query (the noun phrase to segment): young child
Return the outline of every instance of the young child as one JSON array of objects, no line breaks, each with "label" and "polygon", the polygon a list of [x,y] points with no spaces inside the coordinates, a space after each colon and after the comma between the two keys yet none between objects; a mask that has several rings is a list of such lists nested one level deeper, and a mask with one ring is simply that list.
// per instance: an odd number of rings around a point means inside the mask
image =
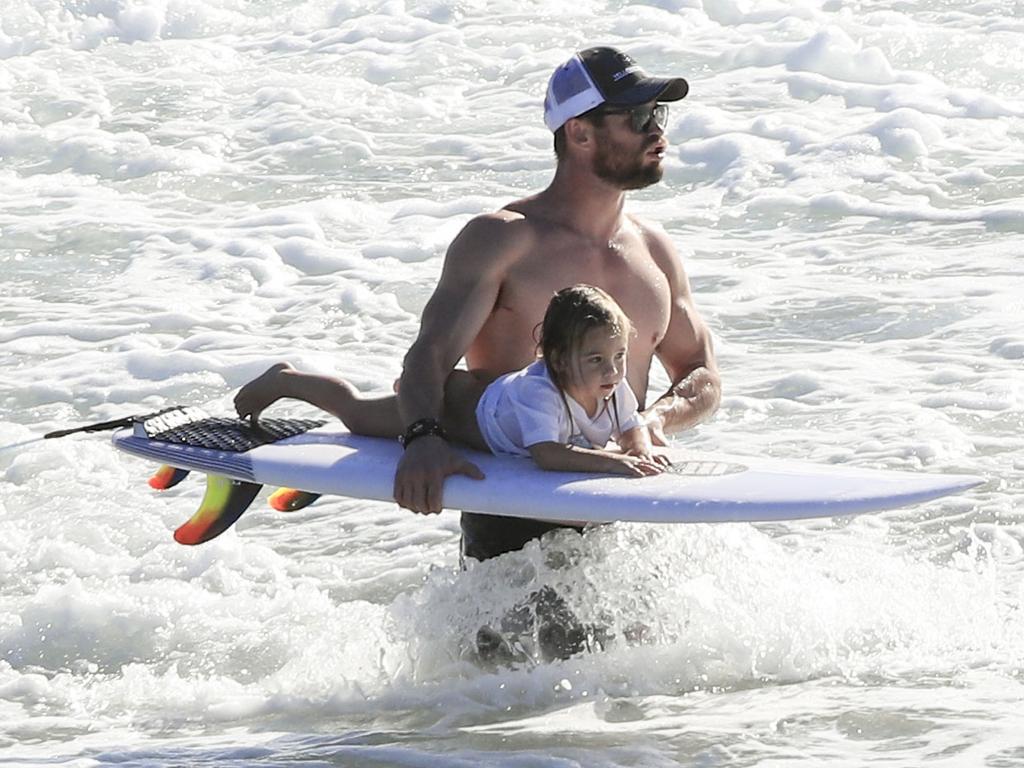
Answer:
[{"label": "young child", "polygon": [[[610,295],[593,286],[577,285],[558,291],[549,304],[540,330],[540,359],[521,370],[507,374],[486,385],[467,371],[453,371],[446,382],[442,426],[449,436],[476,449],[503,454],[530,456],[543,469],[645,476],[661,473],[669,462],[663,456],[653,455],[647,429],[637,411],[639,403],[624,377],[631,323]],[[261,411],[283,396],[303,400],[337,416],[353,433],[396,438],[405,432],[395,396],[364,398],[345,380],[299,372],[286,363],[279,363],[241,389],[233,402],[240,417],[258,418]],[[605,446],[613,438],[621,451],[608,450]]]}]

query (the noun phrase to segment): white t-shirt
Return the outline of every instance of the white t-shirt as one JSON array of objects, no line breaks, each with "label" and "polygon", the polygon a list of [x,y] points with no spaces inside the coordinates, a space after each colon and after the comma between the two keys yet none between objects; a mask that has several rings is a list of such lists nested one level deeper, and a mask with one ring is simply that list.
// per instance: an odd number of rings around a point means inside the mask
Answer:
[{"label": "white t-shirt", "polygon": [[[523,369],[500,377],[488,386],[477,405],[476,416],[482,435],[493,453],[529,456],[528,447],[543,442],[579,445],[583,447],[603,448],[612,437],[617,438],[624,432],[642,425],[635,396],[625,379],[620,382],[612,396],[602,402],[594,417],[589,417],[582,405],[565,393],[565,398],[551,379],[542,359]],[[613,409],[618,411],[617,421]]]}]

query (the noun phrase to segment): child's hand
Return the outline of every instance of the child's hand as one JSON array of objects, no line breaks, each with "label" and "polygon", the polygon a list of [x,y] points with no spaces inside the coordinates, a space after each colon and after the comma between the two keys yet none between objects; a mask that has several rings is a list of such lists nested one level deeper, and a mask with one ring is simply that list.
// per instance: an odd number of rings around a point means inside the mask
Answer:
[{"label": "child's hand", "polygon": [[648,446],[635,448],[625,451],[626,455],[633,456],[658,464],[663,469],[671,466],[671,461],[666,455],[659,453],[654,453],[649,445]]},{"label": "child's hand", "polygon": [[584,448],[549,441],[535,444],[529,447],[530,454],[539,467],[546,470],[573,472],[587,472],[625,475],[635,477],[655,475],[662,473],[668,463],[666,458],[648,455],[634,455],[614,450]]},{"label": "child's hand", "polygon": [[663,473],[667,464],[665,457],[639,456],[627,454],[610,454],[614,460],[611,468],[614,473],[638,477],[657,475]]}]

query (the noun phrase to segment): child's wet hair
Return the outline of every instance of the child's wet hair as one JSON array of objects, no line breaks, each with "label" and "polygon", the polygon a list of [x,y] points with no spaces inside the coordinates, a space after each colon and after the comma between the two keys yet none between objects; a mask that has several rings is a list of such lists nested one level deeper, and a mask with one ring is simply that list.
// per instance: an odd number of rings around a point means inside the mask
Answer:
[{"label": "child's wet hair", "polygon": [[566,364],[576,359],[587,331],[597,328],[606,328],[612,333],[628,337],[632,329],[629,319],[611,296],[599,288],[584,284],[578,284],[558,291],[551,299],[540,327],[540,350],[549,374],[559,388],[563,390],[568,382],[562,380]]}]

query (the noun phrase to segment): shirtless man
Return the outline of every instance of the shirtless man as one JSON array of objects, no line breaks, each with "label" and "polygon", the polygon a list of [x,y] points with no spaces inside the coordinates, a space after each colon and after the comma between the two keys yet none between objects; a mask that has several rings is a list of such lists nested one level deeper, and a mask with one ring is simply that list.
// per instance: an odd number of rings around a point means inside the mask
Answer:
[{"label": "shirtless man", "polygon": [[[444,478],[455,473],[481,478],[481,471],[445,441],[440,425],[446,377],[464,355],[471,372],[485,381],[533,362],[537,345],[534,334],[552,294],[579,281],[598,286],[614,296],[637,330],[629,346],[627,378],[643,409],[651,363],[656,355],[674,385],[644,412],[655,444],[664,444],[664,433],[690,428],[713,414],[720,402],[720,385],[710,334],[695,307],[681,260],[664,230],[623,212],[625,192],[654,184],[662,178],[667,104],[685,97],[689,85],[681,78],[654,78],[645,74],[629,57],[611,48],[590,48],[575,55],[552,74],[545,103],[545,123],[555,134],[557,170],[547,189],[470,221],[448,248],[440,281],[424,310],[419,335],[406,356],[399,388],[399,409],[406,428],[405,452],[396,472],[394,497],[401,506],[422,514],[440,513]],[[559,525],[544,522],[462,513],[463,554],[481,560],[515,549]]]}]

